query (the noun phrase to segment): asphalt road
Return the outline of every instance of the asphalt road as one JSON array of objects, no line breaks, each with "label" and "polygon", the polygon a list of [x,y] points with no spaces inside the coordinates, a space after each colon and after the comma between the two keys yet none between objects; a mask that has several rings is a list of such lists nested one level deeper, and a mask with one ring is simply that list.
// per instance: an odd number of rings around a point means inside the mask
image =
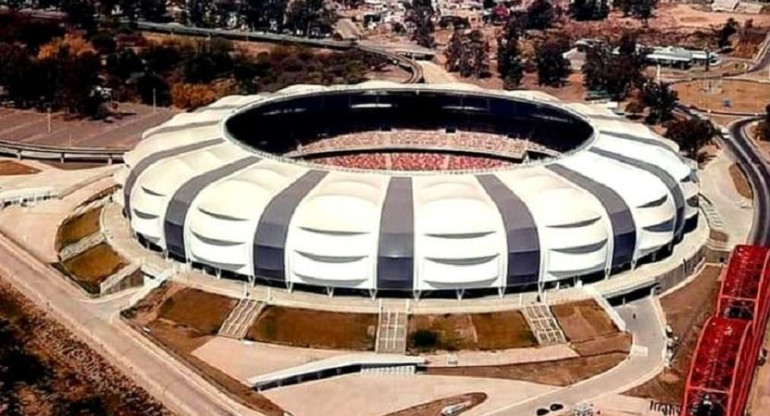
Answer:
[{"label": "asphalt road", "polygon": [[745,174],[752,187],[754,196],[754,215],[751,234],[747,243],[761,245],[770,245],[770,166],[767,161],[748,137],[747,127],[757,118],[745,118],[731,123],[727,128],[728,134],[722,135],[722,141],[730,152]]},{"label": "asphalt road", "polygon": [[656,306],[657,299],[648,297],[617,308],[621,316],[627,322],[627,330],[632,333],[635,346],[627,359],[608,371],[578,383],[510,406],[485,413],[480,416],[535,416],[538,408],[546,408],[554,403],[561,403],[568,409],[580,403],[593,401],[604,395],[622,392],[653,377],[662,370],[664,365],[665,335],[662,322]]},{"label": "asphalt road", "polygon": [[0,273],[18,290],[53,316],[140,385],[180,416],[232,416],[237,415],[250,416],[258,413],[239,405],[205,381],[199,376],[127,326],[118,319],[117,313],[125,304],[127,296],[121,295],[102,301],[86,299],[57,272],[41,262],[5,236],[0,235]]}]

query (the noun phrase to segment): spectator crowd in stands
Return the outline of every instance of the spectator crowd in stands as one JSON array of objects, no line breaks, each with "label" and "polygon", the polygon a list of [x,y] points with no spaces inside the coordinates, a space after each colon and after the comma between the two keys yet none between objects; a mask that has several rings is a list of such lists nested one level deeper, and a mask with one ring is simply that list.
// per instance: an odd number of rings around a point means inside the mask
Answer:
[{"label": "spectator crowd in stands", "polygon": [[481,156],[469,155],[460,155],[448,153],[414,152],[375,152],[373,153],[363,153],[329,156],[312,159],[313,162],[348,168],[380,170],[419,171],[482,169],[498,167],[513,164],[513,162]]},{"label": "spectator crowd in stands", "polygon": [[[374,131],[346,134],[325,138],[321,138],[313,142],[298,146],[296,150],[286,153],[286,156],[313,159],[321,154],[361,150],[421,150],[425,151],[436,150],[446,151],[451,150],[491,155],[515,161],[523,161],[528,152],[532,152],[547,156],[557,156],[557,152],[538,143],[518,138],[513,138],[489,133],[462,131],[457,131],[450,133],[444,130],[392,130],[388,131]],[[343,157],[344,161],[350,160]],[[452,162],[456,164],[463,162]]]}]

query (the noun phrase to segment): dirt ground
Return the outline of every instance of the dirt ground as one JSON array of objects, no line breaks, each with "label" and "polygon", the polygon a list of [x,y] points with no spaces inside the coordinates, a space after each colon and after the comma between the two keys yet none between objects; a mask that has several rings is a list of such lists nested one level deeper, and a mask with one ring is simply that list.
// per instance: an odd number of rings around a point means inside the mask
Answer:
[{"label": "dirt ground", "polygon": [[61,264],[71,278],[77,283],[90,293],[99,293],[99,284],[107,278],[126,266],[127,262],[106,243],[101,243],[65,261]]},{"label": "dirt ground", "polygon": [[196,289],[184,288],[164,301],[159,310],[158,319],[170,322],[196,332],[202,335],[215,335],[237,302],[235,299],[206,292]]},{"label": "dirt ground", "polygon": [[80,240],[92,234],[99,232],[100,228],[100,216],[102,211],[102,207],[98,207],[68,219],[59,227],[57,234],[55,247],[57,252],[63,248]]},{"label": "dirt ground", "polygon": [[[763,113],[770,96],[770,84],[759,83],[731,80],[721,81],[697,81],[674,84],[673,89],[677,91],[680,101],[687,105],[693,105],[699,108],[706,109],[752,113]],[[724,107],[724,100],[730,100],[730,107]]]},{"label": "dirt ground", "polygon": [[427,374],[439,375],[460,376],[507,379],[525,381],[556,386],[567,386],[609,370],[624,360],[628,352],[614,352],[606,354],[553,361],[499,366],[457,367],[431,367],[427,368]]},{"label": "dirt ground", "polygon": [[[219,370],[192,355],[193,351],[210,340],[212,336],[208,334],[214,327],[218,328],[229,312],[235,301],[230,299],[189,288],[173,283],[166,283],[153,291],[133,308],[123,312],[123,316],[135,330],[144,335],[193,369],[203,377],[239,402],[268,416],[284,416],[284,411],[267,398]],[[232,301],[230,308],[225,307]]]},{"label": "dirt ground", "polygon": [[[165,416],[173,414],[150,395],[69,331],[34,305],[0,278],[0,366],[3,384],[0,400],[0,414],[37,415],[43,416],[76,415]],[[5,412],[4,405],[17,404],[16,411]]]},{"label": "dirt ground", "polygon": [[648,382],[625,393],[632,396],[653,399],[665,403],[677,404],[681,402],[684,392],[684,387],[693,353],[703,324],[713,310],[719,288],[719,278],[721,271],[721,267],[708,265],[695,279],[686,286],[662,298],[661,304],[666,316],[667,323],[673,330],[675,336],[679,337],[680,344],[673,358],[671,367]]},{"label": "dirt ground", "polygon": [[746,177],[740,169],[737,164],[732,164],[729,168],[729,172],[735,187],[739,194],[745,198],[749,199],[753,199],[753,193],[751,187],[748,182]]},{"label": "dirt ground", "polygon": [[594,300],[585,300],[583,301],[553,305],[551,308],[552,312],[565,334],[568,340],[573,343],[580,343],[616,334],[619,332],[613,323],[602,308]]},{"label": "dirt ground", "polygon": [[0,162],[0,176],[9,176],[26,175],[38,173],[41,170],[13,161],[5,160]]},{"label": "dirt ground", "polygon": [[515,348],[523,348],[536,346],[536,340],[520,311],[502,312],[479,314],[414,315],[409,317],[408,330],[409,339],[418,331],[429,331],[437,335],[437,341],[435,350],[495,350]]},{"label": "dirt ground", "polygon": [[378,318],[376,314],[363,314],[341,313],[275,306],[266,306],[257,320],[249,330],[246,338],[255,341],[308,348],[374,351]]},{"label": "dirt ground", "polygon": [[441,410],[445,407],[468,402],[468,406],[454,415],[460,415],[468,411],[482,403],[487,399],[487,394],[480,392],[470,393],[448,397],[425,403],[388,414],[384,416],[441,416]]},{"label": "dirt ground", "polygon": [[44,160],[40,163],[62,170],[79,170],[96,168],[105,166],[105,163],[91,162],[68,162],[64,163],[56,162],[48,160]]}]

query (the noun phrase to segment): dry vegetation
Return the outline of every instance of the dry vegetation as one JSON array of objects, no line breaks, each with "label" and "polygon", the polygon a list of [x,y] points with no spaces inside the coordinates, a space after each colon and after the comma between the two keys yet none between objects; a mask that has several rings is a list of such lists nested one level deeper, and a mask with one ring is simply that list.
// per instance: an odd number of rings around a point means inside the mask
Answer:
[{"label": "dry vegetation", "polygon": [[569,341],[573,343],[579,343],[592,340],[598,338],[616,334],[618,330],[602,308],[592,300],[585,300],[576,302],[553,305],[551,308],[553,314],[559,323]]},{"label": "dry vegetation", "polygon": [[69,416],[100,415],[138,416],[159,416],[172,415],[163,406],[65,328],[48,316],[5,282],[0,279],[0,370],[1,381],[0,386],[0,415],[42,415]]},{"label": "dry vegetation", "polygon": [[487,394],[482,392],[477,392],[473,393],[467,393],[443,398],[384,415],[387,416],[441,416],[441,410],[445,407],[468,402],[468,406],[463,410],[455,415],[459,415],[469,411],[483,402],[487,399]]},{"label": "dry vegetation", "polygon": [[376,314],[365,314],[341,313],[274,306],[267,306],[247,333],[247,338],[256,341],[308,348],[336,349],[369,351],[374,349],[377,322],[378,318]]},{"label": "dry vegetation", "polygon": [[[171,283],[167,283],[152,292],[135,307],[123,312],[123,315],[134,328],[193,369],[204,378],[241,403],[268,416],[283,416],[285,411],[264,396],[214,367],[192,355],[193,351],[211,339],[211,334],[216,332],[226,318],[236,301],[232,299]],[[149,333],[142,331],[142,327],[148,328]]]},{"label": "dry vegetation", "polygon": [[[711,88],[708,87],[710,81],[697,81],[673,84],[673,89],[677,91],[680,100],[684,103],[696,106],[700,108],[732,112],[763,113],[770,94],[770,84],[733,80],[725,80],[721,81],[711,81]],[[730,107],[723,107],[723,100],[730,100]]]},{"label": "dry vegetation", "polygon": [[7,176],[26,175],[38,173],[40,170],[17,162],[4,160],[5,161],[0,161],[0,176]]},{"label": "dry vegetation", "polygon": [[743,197],[749,199],[753,199],[753,193],[751,188],[746,177],[743,173],[740,168],[737,164],[732,164],[729,168],[729,172],[732,179],[734,185],[738,193]]},{"label": "dry vegetation", "polygon": [[128,263],[106,243],[101,243],[61,263],[60,264],[68,276],[90,293],[99,293],[99,287],[100,283],[117,272]]},{"label": "dry vegetation", "polygon": [[648,382],[631,390],[627,394],[638,397],[654,399],[664,403],[670,403],[677,404],[681,402],[684,392],[684,387],[695,346],[703,324],[712,311],[715,304],[719,286],[721,267],[709,265],[690,283],[686,286],[673,293],[661,298],[661,304],[666,316],[666,320],[680,340],[680,344],[672,360],[672,366]]},{"label": "dry vegetation", "polygon": [[495,366],[445,367],[431,367],[427,368],[427,374],[438,375],[461,376],[518,380],[557,386],[567,386],[607,371],[622,362],[627,356],[627,351],[615,352],[597,355],[544,362]]},{"label": "dry vegetation", "polygon": [[[415,315],[410,317],[408,327],[408,336],[410,340],[410,349],[414,351],[453,350],[495,350],[532,347],[536,346],[536,340],[520,311],[507,311],[503,312],[476,314]],[[428,343],[424,345],[417,339],[419,333],[434,333],[435,343]]]},{"label": "dry vegetation", "polygon": [[98,207],[85,212],[77,216],[67,219],[58,229],[55,246],[57,252],[63,248],[99,231],[100,229],[100,216],[102,211],[102,207]]}]

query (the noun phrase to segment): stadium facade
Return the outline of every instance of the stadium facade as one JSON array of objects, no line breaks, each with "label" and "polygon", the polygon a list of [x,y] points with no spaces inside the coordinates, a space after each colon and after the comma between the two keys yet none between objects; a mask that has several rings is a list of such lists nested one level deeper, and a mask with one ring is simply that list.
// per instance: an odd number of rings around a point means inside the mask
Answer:
[{"label": "stadium facade", "polygon": [[[125,156],[126,167],[115,175],[123,187],[122,202],[132,230],[143,244],[220,276],[274,285],[344,291],[371,295],[445,293],[536,290],[553,284],[609,278],[615,273],[666,256],[697,221],[697,180],[693,162],[679,156],[677,146],[641,125],[594,106],[563,103],[545,94],[528,91],[493,91],[463,84],[429,85],[403,85],[384,82],[369,82],[352,86],[294,86],[269,94],[227,97],[200,111],[178,115],[167,123],[147,131],[139,145]],[[498,168],[457,171],[385,171],[336,167],[280,156],[307,141],[357,131],[389,131],[395,128],[492,132],[505,138],[522,137],[558,151],[559,155]]]}]

